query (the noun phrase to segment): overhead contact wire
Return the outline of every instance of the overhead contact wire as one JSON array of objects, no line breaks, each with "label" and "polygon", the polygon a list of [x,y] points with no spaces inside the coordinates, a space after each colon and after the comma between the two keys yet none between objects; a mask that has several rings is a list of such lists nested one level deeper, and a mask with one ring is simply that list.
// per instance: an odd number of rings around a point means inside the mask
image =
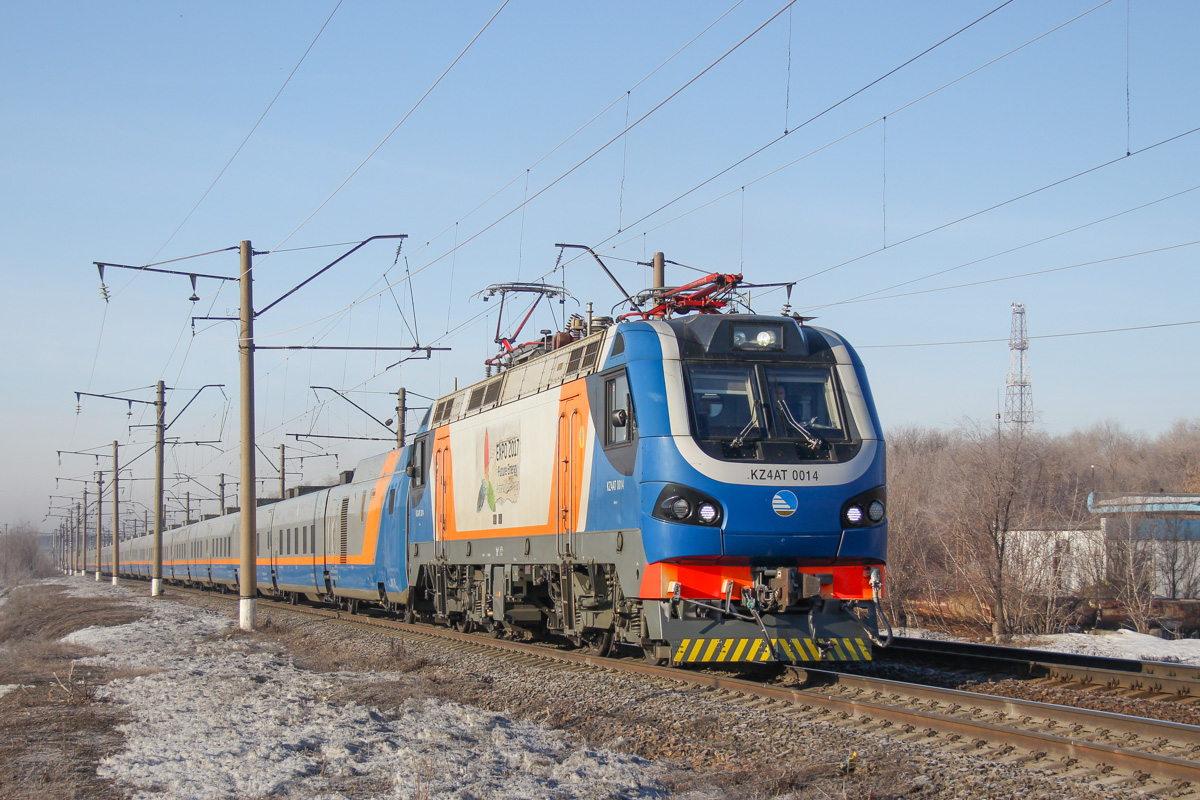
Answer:
[{"label": "overhead contact wire", "polygon": [[204,201],[226,172],[248,142],[296,73],[340,7],[343,0],[339,0],[281,86],[257,120],[201,197],[183,219],[166,240],[155,252],[151,259],[155,258],[169,244]]},{"label": "overhead contact wire", "polygon": [[510,2],[510,0],[503,0],[500,6],[462,50],[388,133],[349,175],[290,233],[272,249],[276,250],[288,241],[331,201],[336,194],[359,172],[421,105],[478,40]]}]

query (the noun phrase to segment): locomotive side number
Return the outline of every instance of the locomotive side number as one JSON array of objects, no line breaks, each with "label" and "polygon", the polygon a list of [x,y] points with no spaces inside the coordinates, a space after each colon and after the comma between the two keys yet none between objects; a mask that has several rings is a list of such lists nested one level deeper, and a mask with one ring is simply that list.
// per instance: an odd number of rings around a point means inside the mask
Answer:
[{"label": "locomotive side number", "polygon": [[815,482],[819,480],[818,470],[800,469],[750,469],[750,480],[754,482],[787,482],[798,483]]}]

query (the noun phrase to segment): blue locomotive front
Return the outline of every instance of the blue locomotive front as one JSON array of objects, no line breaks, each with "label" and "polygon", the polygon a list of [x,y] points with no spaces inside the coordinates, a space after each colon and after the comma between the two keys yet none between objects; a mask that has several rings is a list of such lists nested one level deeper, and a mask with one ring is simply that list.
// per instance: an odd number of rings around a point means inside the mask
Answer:
[{"label": "blue locomotive front", "polygon": [[640,527],[646,562],[637,592],[645,607],[649,654],[676,662],[855,659],[870,658],[870,641],[878,630],[877,605],[887,544],[884,446],[861,361],[845,341],[830,331],[803,325],[791,317],[701,314],[668,320],[627,323],[620,326],[639,443]]}]

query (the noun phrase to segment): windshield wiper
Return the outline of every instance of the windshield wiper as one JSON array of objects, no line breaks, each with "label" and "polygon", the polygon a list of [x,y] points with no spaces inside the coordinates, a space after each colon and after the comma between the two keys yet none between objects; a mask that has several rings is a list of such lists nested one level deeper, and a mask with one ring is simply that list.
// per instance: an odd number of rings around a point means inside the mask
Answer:
[{"label": "windshield wiper", "polygon": [[808,429],[805,425],[797,421],[793,416],[785,401],[781,399],[776,401],[776,406],[782,413],[786,422],[797,431],[799,432],[808,448],[815,451],[827,448],[827,443],[821,438]]},{"label": "windshield wiper", "polygon": [[754,412],[746,425],[732,440],[730,444],[735,448],[741,448],[744,444],[745,439],[752,429],[759,427],[757,421],[757,413],[761,405],[756,403]]}]

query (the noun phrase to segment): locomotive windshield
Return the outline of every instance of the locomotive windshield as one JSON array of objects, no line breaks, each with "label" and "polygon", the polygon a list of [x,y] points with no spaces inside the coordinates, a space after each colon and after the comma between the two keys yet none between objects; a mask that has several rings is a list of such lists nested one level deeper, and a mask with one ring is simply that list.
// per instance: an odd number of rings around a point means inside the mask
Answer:
[{"label": "locomotive windshield", "polygon": [[692,435],[706,452],[721,459],[783,461],[840,460],[851,438],[837,380],[831,368],[824,366],[692,363],[687,366]]}]

